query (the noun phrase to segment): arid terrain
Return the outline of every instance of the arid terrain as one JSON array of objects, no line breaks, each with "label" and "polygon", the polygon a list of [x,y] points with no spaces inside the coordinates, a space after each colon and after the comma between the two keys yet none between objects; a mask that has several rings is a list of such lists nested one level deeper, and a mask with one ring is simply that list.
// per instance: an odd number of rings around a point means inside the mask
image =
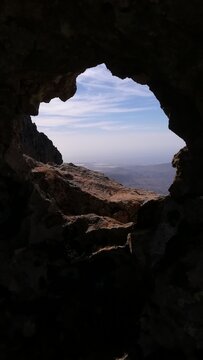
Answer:
[{"label": "arid terrain", "polygon": [[[145,202],[157,198],[155,193],[143,190],[138,190],[127,188],[103,175],[101,173],[89,170],[83,167],[79,167],[72,164],[53,165],[40,163],[32,163],[32,181],[42,197],[47,199],[57,209],[60,214],[68,246],[72,252],[77,249],[78,253],[90,253],[106,246],[119,245],[125,245],[127,240],[128,233],[132,231],[137,219],[138,208]],[[35,225],[39,227],[39,220]],[[43,223],[43,216],[40,220]]]},{"label": "arid terrain", "polygon": [[169,193],[168,190],[175,176],[175,170],[170,163],[151,165],[130,165],[126,164],[116,165],[101,164],[93,163],[85,163],[85,166],[89,168],[100,172],[120,183],[127,187],[139,189],[139,188],[143,188],[147,190],[157,192],[155,193],[167,195]]}]

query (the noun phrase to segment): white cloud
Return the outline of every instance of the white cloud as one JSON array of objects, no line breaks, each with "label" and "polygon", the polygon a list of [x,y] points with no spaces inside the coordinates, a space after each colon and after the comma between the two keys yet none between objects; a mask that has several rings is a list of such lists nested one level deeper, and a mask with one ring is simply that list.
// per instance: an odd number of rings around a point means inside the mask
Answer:
[{"label": "white cloud", "polygon": [[129,161],[139,163],[152,163],[170,161],[171,157],[180,147],[185,146],[183,142],[166,128],[167,120],[161,109],[158,102],[149,90],[147,86],[140,85],[127,78],[123,80],[111,75],[104,65],[100,65],[87,70],[77,78],[78,90],[75,96],[70,99],[65,103],[57,98],[53,99],[49,104],[41,103],[39,116],[33,118],[37,125],[39,130],[45,132],[52,140],[62,153],[65,161],[71,161],[75,162],[86,161],[110,161],[125,162]]},{"label": "white cloud", "polygon": [[[116,93],[126,97],[131,96],[149,97],[153,97],[153,94],[149,90],[148,86],[144,86],[136,83],[131,79],[127,78],[122,80],[117,77],[112,75],[110,71],[108,70],[104,64],[101,64],[96,67],[88,69],[82,74],[78,77],[77,84],[85,84],[86,89],[90,88],[91,92],[93,88],[97,88],[97,92],[100,88],[103,92],[104,88],[107,92],[114,90]],[[122,87],[121,85],[122,82]]]},{"label": "white cloud", "polygon": [[[101,65],[87,70],[77,78],[79,90],[76,95],[64,103],[58,98],[53,99],[49,104],[43,102],[40,106],[39,116],[37,118],[33,117],[33,121],[39,126],[45,125],[47,127],[72,125],[73,120],[81,122],[86,121],[90,118],[95,119],[102,116],[106,116],[109,114],[124,114],[152,111],[156,109],[156,105],[154,104],[153,97],[147,86],[142,86],[134,82],[130,79],[126,79],[122,80],[116,77],[111,75],[110,71],[106,69],[105,65]],[[140,99],[145,99],[145,105],[136,104],[136,99]]]},{"label": "white cloud", "polygon": [[[84,117],[94,117],[103,114],[103,115],[111,113],[128,113],[148,111],[156,109],[155,106],[129,107],[125,104],[121,104],[117,98],[113,99],[108,98],[101,95],[100,97],[96,96],[93,98],[81,99],[80,95],[75,99],[71,99],[67,101],[65,108],[61,100],[57,99],[52,100],[50,104],[41,104],[39,117],[36,121],[42,120],[49,117],[56,117],[60,118],[60,115],[68,120],[73,117],[81,119]],[[32,119],[35,120],[35,118]]]}]

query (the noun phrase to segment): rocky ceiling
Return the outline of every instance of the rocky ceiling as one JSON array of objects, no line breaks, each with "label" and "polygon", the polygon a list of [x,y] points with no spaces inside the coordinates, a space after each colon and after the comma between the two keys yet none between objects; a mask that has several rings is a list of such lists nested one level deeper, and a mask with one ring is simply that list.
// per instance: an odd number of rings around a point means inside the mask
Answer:
[{"label": "rocky ceiling", "polygon": [[[203,47],[203,4],[201,0],[37,0],[2,0],[0,4],[0,92],[0,165],[1,179],[0,183],[2,211],[1,220],[1,284],[0,291],[2,308],[1,333],[2,339],[0,349],[5,360],[13,358],[16,350],[21,359],[56,358],[59,350],[56,344],[63,343],[63,350],[67,339],[64,334],[69,335],[69,358],[65,351],[60,359],[73,359],[79,342],[83,347],[83,359],[94,358],[88,355],[91,345],[98,359],[112,359],[115,354],[120,355],[127,347],[132,353],[130,359],[178,358],[195,360],[202,358],[201,306],[202,302],[201,262],[202,218],[203,173],[202,169],[203,149]],[[22,127],[29,115],[37,115],[40,102],[47,102],[56,96],[65,101],[76,92],[76,77],[87,68],[104,62],[112,73],[121,78],[129,77],[142,84],[148,84],[168,116],[170,129],[186,141],[187,147],[174,157],[173,163],[177,170],[176,180],[171,187],[171,198],[143,210],[138,218],[138,258],[144,268],[143,277],[133,275],[139,268],[131,259],[128,267],[126,257],[121,256],[122,275],[112,253],[115,272],[114,276],[121,278],[122,287],[116,289],[112,296],[120,299],[116,309],[122,309],[121,318],[113,317],[114,327],[108,323],[109,310],[107,297],[104,308],[105,322],[109,331],[101,337],[105,343],[103,356],[98,350],[99,342],[94,333],[94,320],[92,316],[90,336],[94,337],[96,352],[86,333],[88,317],[81,312],[81,304],[69,298],[63,287],[66,276],[73,278],[81,274],[81,279],[71,283],[70,290],[85,298],[85,311],[89,311],[87,294],[82,282],[89,277],[93,281],[92,275],[98,268],[98,263],[94,259],[83,267],[67,269],[63,263],[59,286],[54,281],[55,290],[48,289],[48,295],[43,292],[44,283],[41,277],[40,301],[34,290],[29,296],[27,281],[35,285],[33,265],[35,260],[37,269],[43,270],[45,262],[53,279],[61,264],[59,259],[52,261],[59,248],[49,248],[50,261],[44,246],[37,250],[39,259],[33,260],[33,250],[25,244],[26,232],[32,222],[28,217],[23,229],[24,238],[16,236],[21,225],[27,196],[31,194],[27,164],[22,155]],[[134,346],[133,339],[139,328],[132,321],[139,321],[131,300],[129,308],[122,291],[127,291],[128,298],[136,299],[136,291],[129,286],[134,280],[139,289],[141,281],[146,281],[150,299],[146,305],[139,338],[139,345]],[[44,201],[35,190],[30,211],[48,211]],[[82,320],[78,317],[72,318],[67,308],[59,314],[54,312],[54,323],[50,320],[56,306],[65,307],[64,299],[69,301],[70,309],[74,308],[74,314],[82,314]],[[83,328],[83,335],[67,325],[69,318]],[[116,331],[116,340],[111,339],[114,352],[107,352],[111,331]],[[109,290],[107,278],[99,278],[98,284],[107,283],[105,295]],[[36,332],[35,319],[41,326],[38,337],[33,337]],[[20,248],[27,247],[19,261],[19,253],[12,254]],[[104,263],[112,274],[110,259]],[[143,300],[142,296],[135,305],[139,310]],[[146,291],[142,287],[141,295],[146,299]],[[40,321],[36,314],[40,302]],[[100,307],[94,314],[98,320]],[[58,299],[65,295],[61,304]],[[151,283],[152,267],[154,279]],[[62,321],[62,313],[67,321]],[[11,338],[13,346],[9,349]],[[74,286],[81,286],[79,291]],[[124,300],[125,309],[121,306]],[[116,345],[120,350],[115,352]]]}]

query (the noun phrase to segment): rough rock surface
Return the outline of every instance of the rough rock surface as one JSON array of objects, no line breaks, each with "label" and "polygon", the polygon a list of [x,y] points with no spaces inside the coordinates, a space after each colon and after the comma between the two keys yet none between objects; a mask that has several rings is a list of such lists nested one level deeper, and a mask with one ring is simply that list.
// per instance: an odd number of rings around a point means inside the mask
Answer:
[{"label": "rough rock surface", "polygon": [[[0,3],[0,40],[1,48],[0,71],[0,206],[0,261],[0,345],[1,359],[6,360],[16,357],[23,359],[88,359],[111,360],[116,358],[143,359],[177,359],[198,360],[203,358],[202,339],[202,267],[200,259],[202,255],[203,137],[203,112],[202,108],[203,78],[203,54],[202,49],[203,27],[203,3],[199,0],[190,1],[180,0],[101,0],[67,1],[23,0],[19,1],[5,0]],[[47,197],[46,187],[42,192],[41,186],[48,183],[45,178],[45,174],[33,173],[23,154],[21,131],[22,119],[30,115],[36,115],[41,101],[48,101],[55,96],[65,100],[73,96],[76,90],[76,78],[84,69],[104,62],[113,74],[122,78],[129,77],[140,83],[149,85],[169,119],[169,128],[185,140],[187,147],[174,157],[174,164],[177,168],[177,177],[171,189],[171,197],[145,204],[141,209],[137,227],[129,239],[130,248],[122,246],[109,250],[105,250],[74,262],[67,253],[62,231],[63,226],[67,221],[56,202]],[[57,189],[57,184],[50,180],[50,184]]]},{"label": "rough rock surface", "polygon": [[61,153],[58,150],[53,144],[53,142],[43,133],[38,131],[36,125],[32,121],[29,116],[25,116],[27,117],[22,118],[22,126],[20,135],[21,135],[22,152],[27,155],[41,162],[45,163],[49,163],[62,164],[63,161]]},{"label": "rough rock surface", "polygon": [[[132,323],[138,316],[145,290],[140,291],[140,285],[133,287],[132,283],[141,281],[139,273],[136,275],[134,270],[136,266],[132,258],[127,243],[127,235],[134,230],[135,223],[129,220],[136,220],[138,209],[144,201],[157,198],[156,194],[128,189],[98,173],[69,164],[58,166],[37,162],[28,156],[24,156],[27,166],[27,177],[24,183],[13,178],[13,174],[0,180],[1,207],[0,278],[0,347],[2,359],[11,359],[14,355],[26,359],[46,358],[55,359],[57,355],[63,359],[67,359],[67,345],[68,347],[68,358],[89,358],[90,354],[95,358],[99,352],[102,359],[122,354],[132,337],[127,328],[137,330],[137,324]],[[101,349],[100,340],[104,343]],[[116,344],[120,338],[120,346]],[[139,296],[136,295],[139,287]]]},{"label": "rough rock surface", "polygon": [[72,164],[64,164],[58,167],[50,165],[38,164],[32,169],[32,176],[34,180],[44,192],[47,197],[54,198],[56,203],[65,215],[79,215],[91,213],[94,213],[98,215],[111,217],[123,223],[132,221],[136,221],[138,209],[143,202],[158,197],[155,193],[141,189],[137,190],[127,188],[120,184],[99,173],[100,172],[91,171],[83,167],[79,167]]},{"label": "rough rock surface", "polygon": [[203,253],[202,241],[203,237],[203,197],[196,196],[195,198],[187,198],[179,202],[175,201],[169,197],[163,198],[157,201],[150,201],[141,207],[135,232],[128,236],[128,240],[132,252],[135,256],[135,261],[141,272],[150,273],[151,279],[149,290],[149,294],[140,318],[140,332],[138,342],[142,349],[145,358],[163,358],[200,359],[203,354],[203,276],[203,267],[202,263]]},{"label": "rough rock surface", "polygon": [[117,247],[126,245],[127,239],[128,234],[134,230],[134,223],[132,222],[124,224],[117,221],[109,217],[99,216],[93,214],[84,215],[72,216],[66,217],[67,222],[64,226],[64,237],[69,239],[66,246],[66,251],[70,253],[69,256],[79,257],[93,254],[100,250],[110,250],[116,246]]},{"label": "rough rock surface", "polygon": [[[40,163],[26,157],[27,162],[31,168],[29,182],[31,182],[33,189],[27,208],[28,215],[23,221],[21,236],[25,231],[28,242],[33,243],[45,241],[50,235],[54,240],[54,237],[61,238],[67,237],[69,242],[67,246],[70,250],[75,251],[78,245],[81,249],[77,252],[91,253],[102,247],[116,245],[125,245],[127,238],[127,234],[132,231],[133,225],[136,221],[139,208],[144,201],[157,198],[156,194],[142,190],[139,191],[125,188],[125,187],[105,177],[101,174],[82,167],[78,167],[72,164],[64,164],[60,166]],[[26,228],[29,227],[29,235]],[[49,232],[46,227],[50,228]]]}]

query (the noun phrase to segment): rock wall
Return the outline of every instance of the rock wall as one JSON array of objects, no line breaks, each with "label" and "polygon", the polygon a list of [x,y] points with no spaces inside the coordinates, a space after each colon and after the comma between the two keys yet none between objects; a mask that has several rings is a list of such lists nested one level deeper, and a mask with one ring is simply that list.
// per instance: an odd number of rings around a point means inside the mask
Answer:
[{"label": "rock wall", "polygon": [[[202,254],[203,136],[202,106],[203,64],[202,40],[203,36],[203,3],[199,0],[188,2],[181,0],[98,0],[70,1],[22,0],[17,2],[5,0],[0,3],[0,39],[1,49],[0,72],[0,179],[1,264],[0,309],[1,358],[6,360],[17,356],[23,359],[49,358],[74,359],[113,359],[121,357],[132,359],[203,359],[202,322],[202,268],[200,258]],[[185,140],[187,147],[175,156],[173,163],[177,168],[177,176],[171,188],[171,196],[159,202],[148,203],[141,208],[137,229],[129,238],[130,247],[124,247],[96,254],[81,262],[75,262],[66,256],[66,243],[58,240],[58,230],[64,227],[60,212],[56,208],[54,203],[39,193],[37,185],[31,180],[30,167],[23,156],[21,128],[22,120],[32,115],[37,115],[40,101],[47,102],[57,96],[64,101],[75,94],[77,76],[87,68],[104,62],[113,74],[121,78],[129,77],[142,84],[147,84],[158,99],[169,120],[169,128]],[[44,241],[39,244],[30,244],[28,233],[35,228],[31,213],[39,220],[44,216],[46,227],[42,229]],[[40,236],[36,231],[35,238]]]},{"label": "rock wall", "polygon": [[43,133],[38,131],[36,125],[31,121],[30,117],[27,116],[22,118],[22,125],[20,135],[20,140],[22,148],[22,152],[27,155],[41,162],[48,163],[54,163],[60,165],[63,161],[62,156],[56,147],[54,146],[52,141]]}]

